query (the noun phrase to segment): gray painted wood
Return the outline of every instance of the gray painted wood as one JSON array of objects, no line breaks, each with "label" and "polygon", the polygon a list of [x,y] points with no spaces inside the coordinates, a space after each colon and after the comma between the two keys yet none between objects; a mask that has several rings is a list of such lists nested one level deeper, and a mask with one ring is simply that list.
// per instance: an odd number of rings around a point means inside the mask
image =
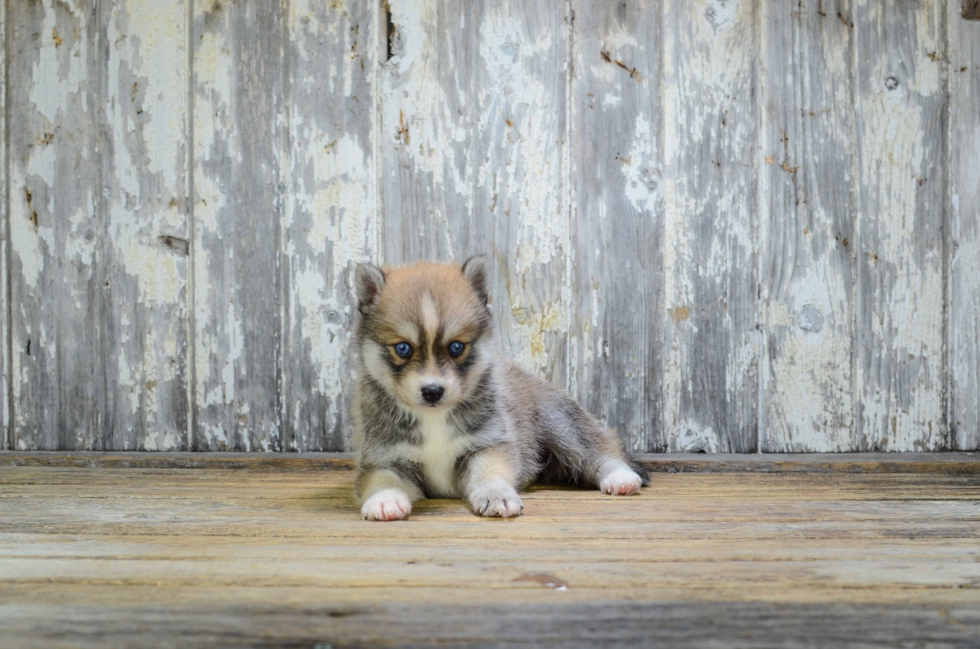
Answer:
[{"label": "gray painted wood", "polygon": [[978,23],[962,19],[960,1],[887,3],[882,0],[828,0],[785,4],[771,0],[476,2],[435,1],[246,3],[212,0],[61,2],[5,2],[4,54],[6,194],[0,263],[9,277],[0,291],[5,442],[14,449],[348,450],[353,308],[349,270],[356,260],[458,259],[486,251],[494,262],[494,302],[504,354],[572,392],[639,451],[913,451],[980,447],[980,178]]},{"label": "gray painted wood", "polygon": [[565,2],[533,3],[505,0],[411,2],[389,0],[392,56],[381,68],[381,132],[384,245],[384,262],[398,263],[424,259],[464,259],[479,252],[491,255],[494,272],[492,291],[502,349],[530,371],[566,386],[569,301],[567,286],[569,240],[566,145],[566,71],[568,28]]},{"label": "gray painted wood", "polygon": [[281,417],[281,379],[283,335],[281,233],[284,189],[280,180],[282,124],[283,67],[281,46],[282,14],[279,3],[256,2],[231,3],[220,0],[195,0],[191,38],[193,45],[193,238],[194,342],[193,447],[199,450],[279,450],[284,432]]},{"label": "gray painted wood", "polygon": [[855,319],[852,304],[854,223],[857,201],[853,68],[855,33],[851,26],[854,9],[850,0],[827,0],[816,3],[763,2],[761,103],[762,153],[760,198],[762,263],[760,276],[765,334],[762,350],[762,450],[768,452],[841,452],[853,448],[852,349]]},{"label": "gray painted wood", "polygon": [[949,155],[950,210],[948,214],[948,294],[949,326],[948,345],[950,380],[950,421],[953,449],[980,449],[980,146],[980,22],[968,22],[957,16],[956,5],[952,2],[948,19],[949,31]]},{"label": "gray painted wood", "polygon": [[664,124],[666,228],[664,254],[666,314],[664,401],[666,430],[671,451],[746,452],[756,450],[758,434],[758,350],[760,344],[756,239],[758,222],[757,180],[759,168],[757,85],[758,1],[674,0],[665,3],[664,58]]},{"label": "gray painted wood", "polygon": [[10,385],[9,366],[8,362],[10,355],[8,329],[9,325],[8,272],[8,256],[9,234],[7,227],[9,222],[8,213],[8,184],[9,180],[7,150],[7,100],[6,19],[6,3],[0,3],[0,108],[0,175],[0,231],[0,307],[0,410],[0,425],[2,429],[0,436],[0,448],[11,449],[11,437],[9,391]]},{"label": "gray painted wood", "polygon": [[670,444],[663,425],[664,289],[663,110],[661,100],[662,15],[655,2],[636,1],[611,3],[600,0],[576,0],[572,5],[575,17],[571,111],[571,177],[574,189],[572,219],[572,317],[570,321],[570,379],[573,393],[609,426],[617,429],[634,450],[663,450]]},{"label": "gray painted wood", "polygon": [[102,234],[98,237],[103,245],[105,270],[104,304],[101,324],[105,357],[105,448],[133,450],[188,449],[188,363],[187,272],[190,236],[187,217],[187,171],[188,6],[181,0],[100,4],[99,24],[106,51],[101,122]]},{"label": "gray painted wood", "polygon": [[944,15],[941,3],[899,2],[861,2],[850,21],[857,33],[856,65],[858,174],[860,201],[854,241],[857,263],[856,320],[856,450],[922,451],[946,448],[948,443],[944,406],[944,250],[943,233],[945,182],[945,92],[943,80],[946,48],[943,38]]},{"label": "gray painted wood", "polygon": [[99,127],[104,65],[100,61],[101,38],[95,2],[83,1],[75,3],[8,2],[9,37],[7,62],[10,178],[10,323],[13,414],[13,449],[102,449],[105,442],[106,372],[102,347],[107,275],[104,260]]},{"label": "gray painted wood", "polygon": [[375,258],[378,250],[377,164],[374,151],[377,115],[375,85],[379,51],[378,2],[329,3],[292,1],[288,5],[283,46],[285,52],[284,113],[288,128],[288,144],[281,167],[285,185],[282,260],[286,266],[283,307],[286,321],[284,343],[284,417],[289,433],[283,447],[298,451],[350,449],[349,411],[355,356],[352,339],[357,304],[351,288],[353,262]]}]

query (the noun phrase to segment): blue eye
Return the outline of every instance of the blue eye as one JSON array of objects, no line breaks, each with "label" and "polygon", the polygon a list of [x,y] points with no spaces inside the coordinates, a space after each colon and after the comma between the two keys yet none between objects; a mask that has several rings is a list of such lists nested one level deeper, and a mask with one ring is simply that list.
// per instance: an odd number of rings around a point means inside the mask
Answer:
[{"label": "blue eye", "polygon": [[411,356],[412,352],[412,346],[405,342],[401,342],[394,345],[395,354],[402,358],[407,358]]},{"label": "blue eye", "polygon": [[457,357],[462,354],[465,348],[464,343],[457,341],[450,343],[448,350],[449,354],[453,357]]}]

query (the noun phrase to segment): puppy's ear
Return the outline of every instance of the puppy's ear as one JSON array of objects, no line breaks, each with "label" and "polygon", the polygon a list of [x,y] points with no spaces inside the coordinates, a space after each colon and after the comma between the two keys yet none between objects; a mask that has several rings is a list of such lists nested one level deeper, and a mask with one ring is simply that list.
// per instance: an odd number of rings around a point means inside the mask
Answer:
[{"label": "puppy's ear", "polygon": [[385,276],[381,268],[371,263],[366,262],[357,264],[355,272],[355,281],[359,312],[367,314],[376,303],[385,282]]},{"label": "puppy's ear", "polygon": [[483,254],[470,257],[462,266],[462,271],[484,306],[489,302],[489,275],[488,260],[486,255]]}]

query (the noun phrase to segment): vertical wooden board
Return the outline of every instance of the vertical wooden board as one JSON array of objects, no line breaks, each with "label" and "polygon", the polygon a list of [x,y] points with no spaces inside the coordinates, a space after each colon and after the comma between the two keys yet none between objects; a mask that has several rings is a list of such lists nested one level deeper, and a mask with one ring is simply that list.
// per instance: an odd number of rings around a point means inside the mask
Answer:
[{"label": "vertical wooden board", "polygon": [[949,139],[950,164],[948,172],[950,187],[949,246],[946,252],[949,264],[948,291],[949,329],[948,345],[950,380],[950,419],[953,448],[957,450],[980,450],[980,22],[963,20],[956,2],[950,2],[949,29]]},{"label": "vertical wooden board", "polygon": [[281,392],[280,233],[282,206],[280,178],[282,71],[281,48],[281,8],[279,2],[229,2],[225,0],[195,0],[192,22],[193,191],[192,280],[194,294],[193,363],[193,447],[198,450],[271,450],[281,448]]},{"label": "vertical wooden board", "polygon": [[759,3],[755,0],[670,0],[664,3],[664,70],[665,230],[664,262],[666,314],[664,400],[667,446],[670,451],[755,452],[758,434],[758,352],[760,344],[757,263],[757,178],[760,160],[756,98]]},{"label": "vertical wooden board", "polygon": [[0,281],[0,399],[2,430],[0,437],[0,448],[11,449],[10,414],[8,395],[10,375],[9,363],[10,359],[8,281],[9,274],[8,261],[8,246],[9,242],[8,185],[9,180],[7,150],[7,102],[6,89],[7,85],[6,32],[6,2],[0,2],[0,164],[2,168],[0,183],[0,247],[0,270],[2,274]]},{"label": "vertical wooden board", "polygon": [[663,115],[660,102],[661,78],[662,16],[657,3],[644,0],[611,3],[600,0],[574,0],[573,73],[571,104],[571,179],[574,188],[572,218],[572,316],[570,324],[570,379],[573,393],[609,426],[617,429],[634,451],[655,451],[667,449],[662,417],[664,311],[663,274]]},{"label": "vertical wooden board", "polygon": [[470,254],[488,253],[493,265],[493,303],[504,353],[529,370],[565,387],[567,379],[568,288],[567,283],[569,237],[565,174],[566,77],[568,34],[566,3],[495,0],[462,3],[449,0],[389,0],[391,33],[388,42],[392,56],[383,67],[381,96],[383,217],[385,262],[395,264],[423,259],[464,261]]},{"label": "vertical wooden board", "polygon": [[857,124],[861,197],[855,240],[857,261],[856,319],[856,423],[862,450],[915,451],[941,450],[947,443],[943,399],[944,377],[943,346],[944,283],[943,272],[945,98],[943,72],[946,51],[943,35],[943,3],[934,2],[884,2],[859,0],[854,18],[858,48],[855,59],[858,96]]},{"label": "vertical wooden board", "polygon": [[283,260],[287,264],[285,361],[285,418],[293,434],[283,446],[296,451],[349,450],[349,411],[355,351],[351,342],[357,304],[352,291],[352,261],[374,259],[378,253],[377,170],[374,152],[376,115],[375,83],[379,2],[324,3],[308,0],[293,0],[288,6],[285,91],[289,129],[288,163],[284,162],[287,188],[283,232]]},{"label": "vertical wooden board", "polygon": [[8,2],[11,41],[8,45],[10,143],[10,243],[13,430],[15,449],[102,449],[105,384],[102,344],[105,280],[100,242],[105,229],[101,209],[99,150],[100,72],[100,44],[96,4],[90,1],[68,2]]},{"label": "vertical wooden board", "polygon": [[856,450],[853,429],[852,338],[853,334],[852,283],[853,220],[857,205],[856,154],[852,68],[854,37],[850,0],[826,0],[816,3],[763,2],[760,98],[763,159],[761,170],[761,281],[765,334],[762,356],[763,387],[761,416],[762,450],[766,452],[830,452]]},{"label": "vertical wooden board", "polygon": [[105,221],[106,306],[103,315],[106,375],[105,448],[132,450],[187,450],[187,261],[189,250],[187,219],[187,130],[188,10],[183,0],[162,0],[150,3],[139,0],[119,0],[102,5],[102,21],[106,41],[102,159]]}]

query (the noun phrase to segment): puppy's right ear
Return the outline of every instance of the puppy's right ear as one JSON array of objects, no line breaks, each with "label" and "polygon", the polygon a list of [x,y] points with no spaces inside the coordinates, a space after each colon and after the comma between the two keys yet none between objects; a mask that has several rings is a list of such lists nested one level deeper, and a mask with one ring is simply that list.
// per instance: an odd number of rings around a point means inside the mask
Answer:
[{"label": "puppy's right ear", "polygon": [[364,262],[357,264],[355,272],[355,282],[359,309],[362,314],[367,314],[377,302],[385,282],[385,276],[381,268],[371,263]]}]

